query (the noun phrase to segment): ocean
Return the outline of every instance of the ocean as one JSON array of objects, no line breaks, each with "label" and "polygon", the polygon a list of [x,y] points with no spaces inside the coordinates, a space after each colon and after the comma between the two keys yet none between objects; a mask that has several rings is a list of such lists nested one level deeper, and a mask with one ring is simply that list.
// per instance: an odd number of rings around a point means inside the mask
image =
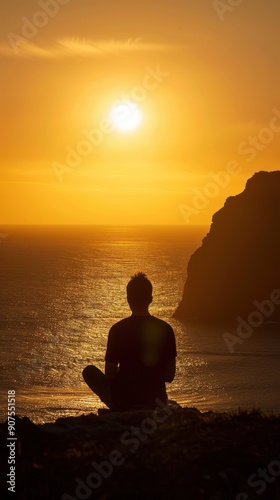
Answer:
[{"label": "ocean", "polygon": [[83,382],[81,371],[87,364],[94,364],[103,369],[108,331],[113,323],[131,314],[126,299],[126,284],[135,272],[144,271],[154,285],[154,299],[150,309],[151,314],[168,321],[172,326],[176,335],[178,355],[176,377],[172,384],[167,384],[169,398],[184,406],[195,407],[202,411],[224,411],[259,408],[265,412],[280,413],[280,333],[277,325],[256,328],[251,336],[236,346],[234,353],[230,353],[223,336],[226,331],[235,332],[235,325],[229,330],[225,327],[178,321],[172,315],[181,298],[187,274],[187,263],[194,250],[199,247],[208,230],[206,226],[145,226],[131,227],[87,226],[8,226],[0,228],[0,269],[1,277],[0,308],[1,422],[7,418],[7,390],[16,390],[16,413],[39,423],[54,421],[58,418],[92,412],[103,406]]}]

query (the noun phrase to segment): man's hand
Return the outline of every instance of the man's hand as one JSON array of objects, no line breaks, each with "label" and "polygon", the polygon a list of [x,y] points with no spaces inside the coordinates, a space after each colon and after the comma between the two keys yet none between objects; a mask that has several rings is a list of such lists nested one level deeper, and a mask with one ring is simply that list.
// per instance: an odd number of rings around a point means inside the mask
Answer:
[{"label": "man's hand", "polygon": [[106,379],[110,381],[112,380],[116,377],[118,370],[118,364],[107,362],[105,362],[105,375]]},{"label": "man's hand", "polygon": [[168,362],[165,372],[165,382],[172,382],[174,379],[176,371],[176,360],[174,357],[174,359]]}]

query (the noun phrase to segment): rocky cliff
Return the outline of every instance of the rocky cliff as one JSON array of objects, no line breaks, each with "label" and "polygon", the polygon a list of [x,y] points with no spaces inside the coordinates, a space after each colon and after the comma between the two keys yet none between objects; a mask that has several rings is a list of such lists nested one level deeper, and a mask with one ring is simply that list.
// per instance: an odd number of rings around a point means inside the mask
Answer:
[{"label": "rocky cliff", "polygon": [[251,314],[254,320],[253,312],[257,311],[254,322],[261,321],[261,314],[266,321],[280,321],[280,176],[280,171],[267,172],[261,171],[248,180],[245,190],[241,194],[227,199],[223,208],[214,214],[210,231],[204,239],[201,247],[197,249],[190,259],[188,266],[188,274],[183,293],[183,297],[173,316],[180,318],[195,318],[203,320],[221,320],[236,319],[239,315],[245,319]]}]

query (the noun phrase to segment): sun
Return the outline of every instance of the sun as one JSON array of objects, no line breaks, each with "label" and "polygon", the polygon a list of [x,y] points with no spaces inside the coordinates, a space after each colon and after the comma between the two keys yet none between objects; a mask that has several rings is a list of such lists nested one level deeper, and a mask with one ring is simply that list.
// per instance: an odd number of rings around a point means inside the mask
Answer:
[{"label": "sun", "polygon": [[138,105],[131,101],[128,100],[124,101],[120,101],[116,103],[112,106],[109,118],[115,128],[119,131],[123,133],[129,133],[133,131],[138,128],[141,124],[143,119],[142,113]]}]

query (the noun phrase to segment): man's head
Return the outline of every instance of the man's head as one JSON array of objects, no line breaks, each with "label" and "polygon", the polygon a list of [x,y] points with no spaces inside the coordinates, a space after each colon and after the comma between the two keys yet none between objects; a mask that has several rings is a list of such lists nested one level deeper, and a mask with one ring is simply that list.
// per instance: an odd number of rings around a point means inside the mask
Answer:
[{"label": "man's head", "polygon": [[140,272],[132,276],[127,286],[127,299],[131,309],[136,308],[148,308],[153,299],[152,294],[152,285],[144,273]]}]

